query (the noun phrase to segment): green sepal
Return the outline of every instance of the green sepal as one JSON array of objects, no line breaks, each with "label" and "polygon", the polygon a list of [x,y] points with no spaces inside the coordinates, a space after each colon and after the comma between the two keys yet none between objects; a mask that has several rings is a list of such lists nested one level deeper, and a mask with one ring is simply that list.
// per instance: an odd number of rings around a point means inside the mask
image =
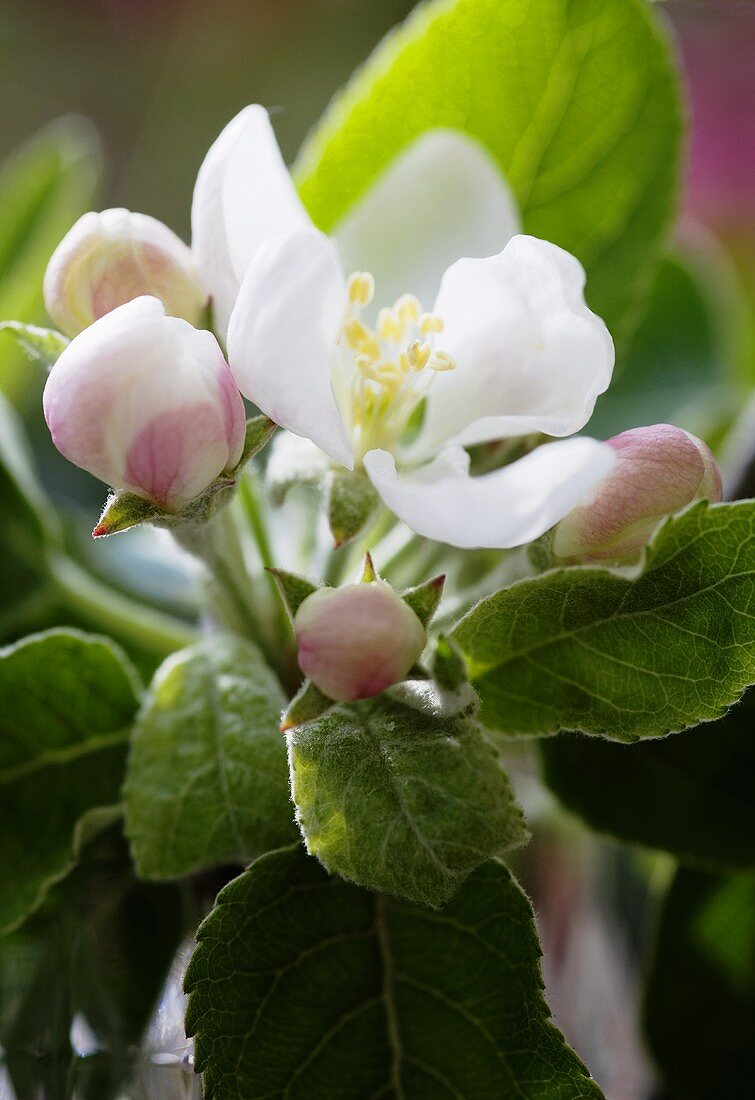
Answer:
[{"label": "green sepal", "polygon": [[330,472],[327,482],[326,493],[326,506],[329,525],[336,545],[340,547],[354,539],[364,530],[376,513],[380,505],[380,498],[369,480],[362,471],[339,471]]},{"label": "green sepal", "polygon": [[0,332],[7,332],[11,334],[30,360],[49,371],[69,343],[68,339],[56,330],[41,327],[17,321],[5,321],[0,323]]},{"label": "green sepal", "polygon": [[456,644],[445,635],[439,635],[433,655],[430,667],[434,679],[440,687],[450,691],[458,691],[464,684],[468,683],[466,664],[460,650]]},{"label": "green sepal", "polygon": [[140,524],[148,523],[170,529],[194,526],[208,522],[216,513],[219,508],[230,502],[241,474],[245,466],[269,440],[276,428],[276,424],[264,415],[246,420],[246,436],[241,458],[235,467],[219,476],[203,492],[179,511],[171,512],[160,505],[137,494],[121,490],[113,493],[109,496],[97,525],[92,532],[95,538],[107,536],[122,532]]},{"label": "green sepal", "polygon": [[299,575],[275,568],[270,568],[266,571],[275,579],[282,599],[292,621],[304,600],[314,592],[318,590],[318,586],[313,583],[306,578]]},{"label": "green sepal", "polygon": [[264,447],[271,438],[277,427],[276,423],[263,414],[246,420],[246,427],[245,440],[240,461],[233,471],[233,475],[237,475],[244,466]]},{"label": "green sepal", "polygon": [[309,680],[305,680],[285,711],[282,718],[280,729],[283,733],[318,718],[335,705],[335,701],[326,695]]},{"label": "green sepal", "polygon": [[438,608],[443,592],[445,580],[445,575],[440,575],[415,587],[410,588],[400,594],[401,598],[415,613],[424,627],[427,627]]}]

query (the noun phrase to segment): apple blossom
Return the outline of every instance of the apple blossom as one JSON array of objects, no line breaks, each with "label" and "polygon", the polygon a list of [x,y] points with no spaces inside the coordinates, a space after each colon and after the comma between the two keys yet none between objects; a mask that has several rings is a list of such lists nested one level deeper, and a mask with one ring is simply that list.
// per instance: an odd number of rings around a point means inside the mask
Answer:
[{"label": "apple blossom", "polygon": [[[432,132],[413,144],[354,206],[332,240],[312,227],[284,166],[266,112],[252,105],[234,119],[213,146],[199,174],[192,213],[193,245],[221,329],[227,315],[229,362],[241,391],[279,425],[315,444],[334,464],[351,469],[362,465],[385,504],[418,534],[461,547],[510,547],[535,539],[579,503],[612,466],[613,452],[591,439],[555,442],[504,468],[472,479],[465,445],[538,432],[554,436],[568,436],[582,429],[612,375],[613,345],[604,324],[583,303],[584,270],[576,259],[551,243],[520,235],[512,199],[497,167],[473,140],[445,131]],[[385,308],[373,309],[374,278],[377,271]],[[339,253],[356,273],[347,279],[341,265]],[[426,313],[416,293],[436,302]],[[499,255],[486,256],[495,243],[506,246]],[[411,435],[424,411],[420,433]]]},{"label": "apple blossom", "polygon": [[207,298],[201,287],[191,251],[170,229],[152,217],[122,209],[112,209],[97,213],[87,213],[80,218],[59,244],[48,263],[43,286],[46,308],[53,322],[68,336],[73,336],[116,307],[143,295],[153,295],[162,301],[169,315],[184,318],[194,324],[200,324]]},{"label": "apple blossom", "polygon": [[596,488],[591,497],[566,516],[554,529],[551,550],[555,558],[564,560],[625,562],[637,556],[664,517],[699,499],[717,502],[722,498],[721,476],[714,458],[706,444],[691,434],[670,425],[659,424],[626,431],[606,442],[618,458],[614,468]]},{"label": "apple blossom", "polygon": [[323,588],[309,595],[299,607],[294,620],[300,667],[314,685],[332,699],[345,702],[369,697],[404,679],[421,654],[426,642],[426,632],[415,612],[383,581],[377,579],[337,588]]},{"label": "apple blossom", "polygon": [[164,305],[154,297],[140,297],[111,311],[72,340],[52,368],[44,392],[44,414],[55,445],[64,456],[114,488],[131,491],[170,511],[177,511],[208,488],[215,479],[239,464],[246,432],[243,402],[214,335],[194,328],[185,320],[166,316]]}]

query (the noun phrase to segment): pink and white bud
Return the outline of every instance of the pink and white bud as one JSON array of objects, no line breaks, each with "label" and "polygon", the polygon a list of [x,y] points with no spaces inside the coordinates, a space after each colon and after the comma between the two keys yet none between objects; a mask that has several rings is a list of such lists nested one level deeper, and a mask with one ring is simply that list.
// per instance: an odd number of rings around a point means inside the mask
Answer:
[{"label": "pink and white bud", "polygon": [[337,589],[325,588],[314,592],[303,601],[294,619],[300,668],[317,687],[332,699],[345,702],[369,697],[404,679],[421,654],[426,642],[426,632],[418,617],[384,581],[377,580],[367,583],[352,584]]},{"label": "pink and white bud", "polygon": [[194,324],[200,324],[207,298],[201,287],[191,250],[165,225],[152,217],[122,209],[112,209],[97,213],[87,213],[80,218],[57,247],[48,264],[43,285],[46,308],[54,324],[67,335],[74,336],[113,309],[143,295],[155,296],[162,301],[169,315],[183,318]]},{"label": "pink and white bud", "polygon": [[607,441],[617,457],[614,467],[586,502],[570,512],[554,529],[552,552],[557,559],[586,562],[609,561],[622,563],[636,558],[663,518],[701,498],[717,503],[722,497],[721,475],[713,455],[705,443],[691,434],[670,425],[660,424],[629,430]]},{"label": "pink and white bud", "polygon": [[233,468],[240,461],[245,435],[244,404],[215,337],[210,332],[197,330],[184,320],[167,316],[160,300],[143,296],[108,313],[71,341],[52,368],[44,392],[44,415],[56,447],[69,460],[114,488],[131,491],[173,512],[201,494],[220,474]]}]

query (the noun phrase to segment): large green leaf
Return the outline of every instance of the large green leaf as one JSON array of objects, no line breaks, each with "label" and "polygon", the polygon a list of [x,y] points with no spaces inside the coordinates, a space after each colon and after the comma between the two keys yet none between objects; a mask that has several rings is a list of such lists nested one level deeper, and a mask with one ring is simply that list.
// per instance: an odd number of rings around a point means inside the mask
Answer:
[{"label": "large green leaf", "polygon": [[703,502],[668,520],[656,536],[636,577],[597,568],[558,569],[516,584],[483,600],[462,619],[451,635],[466,655],[482,701],[481,718],[490,728],[506,734],[544,735],[571,728],[621,741],[660,736],[721,716],[755,679],[755,502],[709,506]]},{"label": "large green leaf", "polygon": [[[42,280],[47,263],[55,247],[74,222],[91,204],[100,174],[100,151],[97,136],[82,118],[66,118],[53,123],[17,152],[0,173],[0,320],[37,322],[43,319]],[[26,387],[28,376],[36,371],[10,334],[0,334],[0,385],[12,399],[21,395]]]},{"label": "large green leaf", "polygon": [[670,852],[679,858],[730,869],[755,867],[755,699],[750,692],[743,702],[715,723],[706,723],[686,733],[650,742],[621,745],[569,733],[540,742],[546,782],[566,807],[581,816],[591,827],[623,840]]},{"label": "large green leaf", "polygon": [[642,0],[538,0],[438,0],[420,7],[404,26],[389,36],[333,104],[302,151],[297,166],[301,193],[317,225],[330,232],[402,149],[428,128],[443,127],[463,130],[486,146],[515,190],[527,232],[555,242],[577,255],[587,267],[589,301],[613,329],[632,307],[638,287],[649,273],[672,210],[678,165],[680,113],[674,68],[657,17]]},{"label": "large green leaf", "polygon": [[156,673],[135,729],[124,791],[127,829],[136,863],[144,878],[171,878],[226,862],[244,862],[274,847],[290,842],[296,835],[289,793],[284,739],[278,730],[285,699],[280,685],[254,645],[231,636],[214,637],[171,656]]},{"label": "large green leaf", "polygon": [[14,928],[41,903],[49,886],[72,867],[82,843],[98,828],[117,815],[129,731],[138,707],[138,688],[134,674],[121,652],[106,639],[60,630],[34,636],[0,652],[0,931]]},{"label": "large green leaf", "polygon": [[667,1090],[663,1095],[676,1100],[724,1100],[745,1097],[752,1091],[752,1070],[755,1059],[755,873],[726,876],[680,869],[671,886],[661,917],[659,933],[645,999],[645,1025],[650,1048],[665,1077]]},{"label": "large green leaf", "polygon": [[467,1100],[597,1100],[601,1093],[551,1022],[542,993],[537,937],[530,905],[504,865],[490,862],[478,870],[441,914],[359,890],[327,874],[298,848],[267,854],[221,892],[215,909],[203,924],[186,979],[189,1000],[187,1032],[196,1036],[196,1066],[202,1071],[206,1100],[254,1100],[285,1096],[292,1100],[438,1100],[445,1096]]},{"label": "large green leaf", "polygon": [[436,718],[384,697],[375,701],[339,708],[288,733],[293,795],[299,823],[308,849],[327,869],[361,885],[432,906],[442,905],[474,867],[526,839],[526,828],[496,754],[471,720]]}]

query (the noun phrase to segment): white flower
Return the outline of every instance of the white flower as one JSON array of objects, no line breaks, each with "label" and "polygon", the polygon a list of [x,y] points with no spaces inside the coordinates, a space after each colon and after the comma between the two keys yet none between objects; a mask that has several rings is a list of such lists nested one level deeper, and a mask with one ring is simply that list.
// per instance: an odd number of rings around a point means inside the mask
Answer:
[{"label": "white flower", "polygon": [[[214,145],[199,175],[193,210],[194,249],[220,324],[227,314],[229,362],[241,391],[282,427],[311,441],[336,463],[351,470],[361,463],[386,505],[420,535],[462,547],[512,547],[536,538],[582,501],[613,465],[611,449],[585,437],[550,443],[514,463],[479,477],[470,477],[466,445],[538,432],[563,437],[581,430],[611,378],[614,348],[604,324],[584,305],[584,271],[577,260],[553,244],[518,234],[512,200],[496,167],[477,144],[457,134],[436,131],[417,141],[355,206],[335,234],[341,247],[311,226],[283,164],[266,113],[251,106],[234,119]],[[457,256],[484,256],[498,243],[500,254],[448,264]],[[372,309],[376,272],[383,310]],[[424,313],[418,294],[435,303]]]},{"label": "white flower", "polygon": [[44,297],[47,310],[54,323],[68,336],[74,336],[113,309],[143,295],[154,295],[160,299],[171,316],[182,317],[194,324],[200,322],[207,298],[202,289],[191,251],[170,229],[152,217],[122,209],[112,209],[97,213],[87,213],[80,218],[59,244],[49,262],[44,279]]},{"label": "white flower", "polygon": [[44,392],[44,415],[56,446],[68,460],[115,488],[133,492],[174,511],[201,494],[219,475],[232,469],[240,460],[245,436],[245,417],[242,399],[214,335],[194,328],[184,320],[166,316],[161,301],[144,296],[115,309],[91,325],[68,345],[52,368]]}]

